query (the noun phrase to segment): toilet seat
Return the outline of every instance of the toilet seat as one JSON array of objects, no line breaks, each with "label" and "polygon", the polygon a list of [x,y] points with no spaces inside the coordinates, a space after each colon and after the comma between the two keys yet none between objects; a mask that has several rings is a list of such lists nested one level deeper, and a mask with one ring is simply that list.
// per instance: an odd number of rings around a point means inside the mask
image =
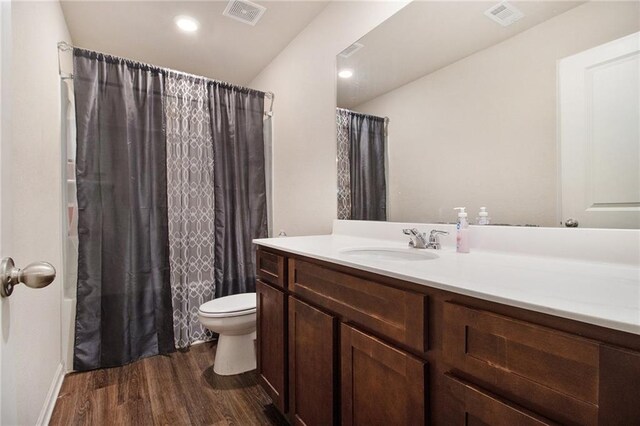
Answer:
[{"label": "toilet seat", "polygon": [[212,300],[203,304],[199,308],[199,315],[210,318],[229,317],[239,316],[252,314],[256,312],[256,293],[245,293],[241,294],[231,295]]}]

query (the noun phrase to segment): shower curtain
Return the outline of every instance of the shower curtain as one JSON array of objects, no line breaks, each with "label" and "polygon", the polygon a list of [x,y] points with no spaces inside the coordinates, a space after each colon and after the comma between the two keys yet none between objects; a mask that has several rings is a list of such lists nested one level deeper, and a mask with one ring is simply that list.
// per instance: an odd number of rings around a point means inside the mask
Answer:
[{"label": "shower curtain", "polygon": [[214,158],[206,80],[169,71],[166,76],[166,125],[168,216],[174,335],[176,348],[185,348],[195,341],[208,341],[214,335],[198,322],[197,309],[203,303],[213,299],[215,286],[214,277],[214,205]]},{"label": "shower curtain", "polygon": [[215,216],[216,223],[215,248],[215,257],[216,297],[239,293],[255,292],[255,253],[252,242],[253,238],[262,238],[267,236],[267,217],[263,123],[264,107],[264,93],[248,89],[234,87],[216,82],[209,85],[210,108],[213,112],[211,122],[213,138],[215,170],[215,197],[216,201]]},{"label": "shower curtain", "polygon": [[385,118],[363,114],[344,109],[338,108],[336,112],[338,150],[337,148],[338,180],[338,219],[385,221],[387,217],[386,206],[386,170],[385,165],[386,153]]},{"label": "shower curtain", "polygon": [[77,179],[79,254],[74,370],[84,370],[122,365],[142,357],[169,352],[174,350],[171,297],[169,282],[169,257],[166,179],[166,150],[164,132],[163,100],[164,80],[159,69],[77,49],[74,53],[74,86],[76,102],[77,148]]},{"label": "shower curtain", "polygon": [[255,263],[251,240],[267,235],[262,115],[264,94],[123,59],[74,48],[74,86],[76,101],[77,141],[77,184],[79,215],[78,291],[74,356],[74,370],[83,370],[122,365],[150,355],[165,354],[198,340],[208,340],[213,336],[201,327],[197,319],[197,307],[217,295],[254,291]]}]

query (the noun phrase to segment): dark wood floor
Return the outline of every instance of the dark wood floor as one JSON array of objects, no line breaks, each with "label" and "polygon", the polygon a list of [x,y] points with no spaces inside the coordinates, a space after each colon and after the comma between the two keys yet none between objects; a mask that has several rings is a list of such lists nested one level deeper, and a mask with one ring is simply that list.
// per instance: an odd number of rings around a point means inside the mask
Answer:
[{"label": "dark wood floor", "polygon": [[81,373],[68,374],[65,378],[51,420],[51,425],[269,425],[286,425],[258,383],[255,372],[234,376],[218,376],[213,371],[215,343],[207,343],[193,346],[190,350],[173,353],[169,356],[157,356],[141,360],[127,366]]}]

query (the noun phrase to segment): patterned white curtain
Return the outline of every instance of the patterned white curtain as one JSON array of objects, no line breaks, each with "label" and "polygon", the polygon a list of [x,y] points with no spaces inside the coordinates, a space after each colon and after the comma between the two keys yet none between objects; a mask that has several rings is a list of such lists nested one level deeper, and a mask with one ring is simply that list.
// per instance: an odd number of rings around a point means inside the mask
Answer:
[{"label": "patterned white curtain", "polygon": [[165,111],[166,119],[168,218],[175,346],[179,348],[187,347],[195,341],[212,340],[213,334],[201,325],[196,314],[201,304],[214,298],[215,285],[214,280],[214,161],[206,80],[177,73],[169,73],[166,77],[166,92]]},{"label": "patterned white curtain", "polygon": [[336,108],[337,139],[337,174],[338,180],[337,197],[338,207],[337,218],[343,220],[351,219],[351,207],[350,168],[350,145],[349,141],[350,135],[350,111],[340,108]]}]

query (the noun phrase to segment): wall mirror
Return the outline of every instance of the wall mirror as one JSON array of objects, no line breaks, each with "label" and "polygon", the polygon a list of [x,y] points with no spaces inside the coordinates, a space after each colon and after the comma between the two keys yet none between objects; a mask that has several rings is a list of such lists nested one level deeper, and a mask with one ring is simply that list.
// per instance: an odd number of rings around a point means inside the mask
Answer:
[{"label": "wall mirror", "polygon": [[472,224],[481,207],[487,207],[492,224],[542,226],[567,226],[619,228],[640,228],[640,11],[638,2],[570,2],[566,1],[484,2],[413,2],[337,55],[338,218],[447,223],[456,221],[455,207],[466,206]]}]

